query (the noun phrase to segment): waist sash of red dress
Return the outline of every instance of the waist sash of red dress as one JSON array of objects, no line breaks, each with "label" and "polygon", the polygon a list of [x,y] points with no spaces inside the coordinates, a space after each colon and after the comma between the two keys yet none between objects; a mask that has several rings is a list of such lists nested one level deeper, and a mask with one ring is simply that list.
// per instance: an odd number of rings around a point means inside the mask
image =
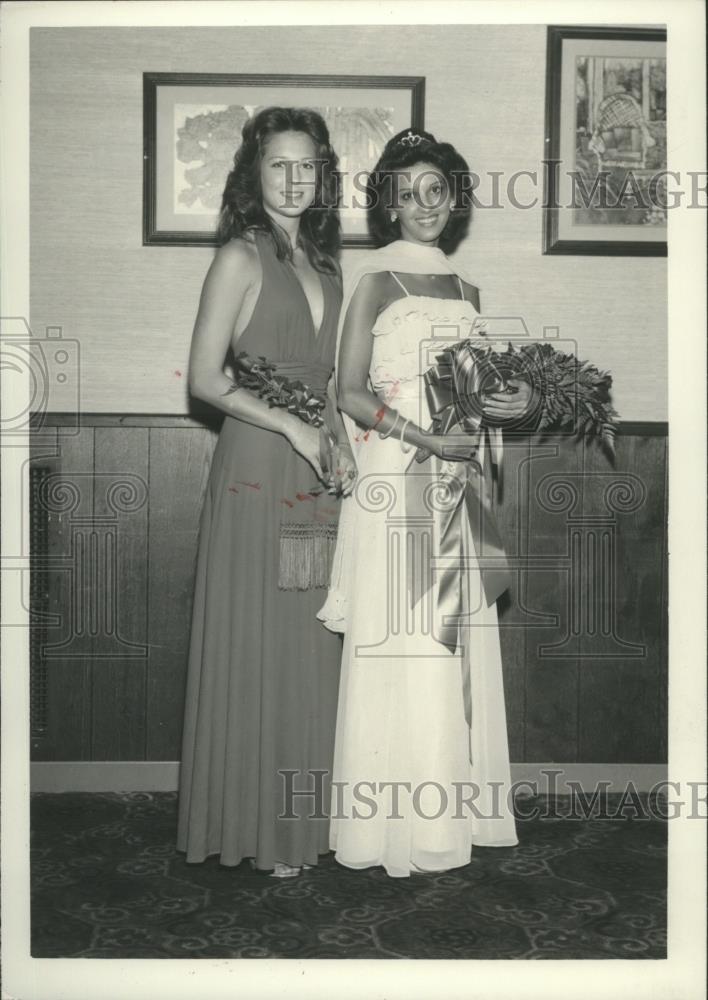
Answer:
[{"label": "waist sash of red dress", "polygon": [[[309,469],[301,482],[296,482],[292,495],[281,497],[279,573],[278,583],[279,589],[298,590],[326,587],[329,582],[330,569],[336,541],[339,506],[337,498],[327,492],[327,488],[318,478],[314,469]],[[335,414],[333,405],[326,391],[332,370],[325,365],[314,362],[276,362],[276,373],[292,381],[299,381],[316,393],[325,396],[324,425],[319,428],[320,442],[320,463],[326,471],[331,464],[331,448],[335,439]]]}]

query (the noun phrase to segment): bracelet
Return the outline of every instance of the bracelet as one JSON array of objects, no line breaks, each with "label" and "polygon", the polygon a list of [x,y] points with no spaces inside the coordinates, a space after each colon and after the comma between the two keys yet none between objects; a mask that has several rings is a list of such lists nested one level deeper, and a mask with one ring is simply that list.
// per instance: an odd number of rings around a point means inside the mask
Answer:
[{"label": "bracelet", "polygon": [[409,452],[412,447],[412,443],[406,443],[403,436],[406,428],[410,423],[410,419],[406,419],[403,424],[399,441],[401,449],[404,454]]},{"label": "bracelet", "polygon": [[396,427],[400,418],[400,414],[398,411],[394,411],[396,414],[394,421],[388,431],[383,432],[379,431],[377,432],[381,440],[388,437],[393,431]]}]

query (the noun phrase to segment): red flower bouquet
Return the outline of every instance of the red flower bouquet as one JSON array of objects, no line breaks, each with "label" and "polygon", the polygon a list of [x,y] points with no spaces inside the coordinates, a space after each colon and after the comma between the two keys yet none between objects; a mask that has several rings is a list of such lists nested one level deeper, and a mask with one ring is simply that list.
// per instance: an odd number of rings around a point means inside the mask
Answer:
[{"label": "red flower bouquet", "polygon": [[235,359],[236,369],[234,382],[224,395],[230,394],[240,388],[249,389],[268,402],[270,407],[284,407],[307,423],[320,428],[324,423],[324,414],[326,399],[324,394],[316,392],[303,382],[277,374],[277,366],[262,356],[256,359],[251,358],[246,352],[241,352]]}]

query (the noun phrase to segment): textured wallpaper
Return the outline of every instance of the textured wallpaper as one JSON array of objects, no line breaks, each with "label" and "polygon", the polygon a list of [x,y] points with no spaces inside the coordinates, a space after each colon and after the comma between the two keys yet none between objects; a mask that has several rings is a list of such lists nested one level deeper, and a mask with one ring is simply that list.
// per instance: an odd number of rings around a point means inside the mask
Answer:
[{"label": "textured wallpaper", "polygon": [[[48,326],[61,326],[64,337],[79,341],[81,408],[88,412],[187,413],[186,372],[190,338],[203,277],[214,252],[208,248],[142,247],[142,72],[179,71],[422,75],[426,77],[426,128],[457,145],[475,172],[538,170],[544,150],[545,26],[446,26],[435,27],[169,28],[33,28],[31,42],[31,327],[40,337]],[[531,210],[479,209],[458,256],[480,287],[483,312],[494,317],[523,317],[532,336],[541,336],[544,327],[557,327],[561,337],[576,340],[580,354],[614,373],[616,404],[624,420],[666,420],[667,331],[665,258],[553,257],[541,255],[541,206]],[[360,252],[344,251],[344,268]]]}]

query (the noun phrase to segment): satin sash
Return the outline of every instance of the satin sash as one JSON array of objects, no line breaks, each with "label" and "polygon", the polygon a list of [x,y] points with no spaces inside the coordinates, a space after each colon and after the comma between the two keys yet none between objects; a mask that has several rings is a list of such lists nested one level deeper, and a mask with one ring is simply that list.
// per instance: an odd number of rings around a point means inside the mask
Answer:
[{"label": "satin sash", "polygon": [[[410,563],[407,583],[410,605],[415,605],[431,587],[433,582],[432,559],[437,563],[439,581],[437,601],[440,641],[454,653],[458,644],[458,627],[462,614],[461,576],[469,560],[465,557],[462,536],[465,518],[470,529],[487,605],[491,606],[510,586],[511,576],[493,506],[491,460],[481,438],[478,454],[481,460],[458,464],[459,472],[435,475],[429,467],[422,473],[409,465],[406,476],[406,511],[411,523],[411,530],[419,537],[431,529],[434,521],[438,541],[437,552],[418,565]],[[420,543],[416,550],[421,553],[430,552],[430,546]],[[434,496],[436,500],[431,509],[430,498]]]}]

